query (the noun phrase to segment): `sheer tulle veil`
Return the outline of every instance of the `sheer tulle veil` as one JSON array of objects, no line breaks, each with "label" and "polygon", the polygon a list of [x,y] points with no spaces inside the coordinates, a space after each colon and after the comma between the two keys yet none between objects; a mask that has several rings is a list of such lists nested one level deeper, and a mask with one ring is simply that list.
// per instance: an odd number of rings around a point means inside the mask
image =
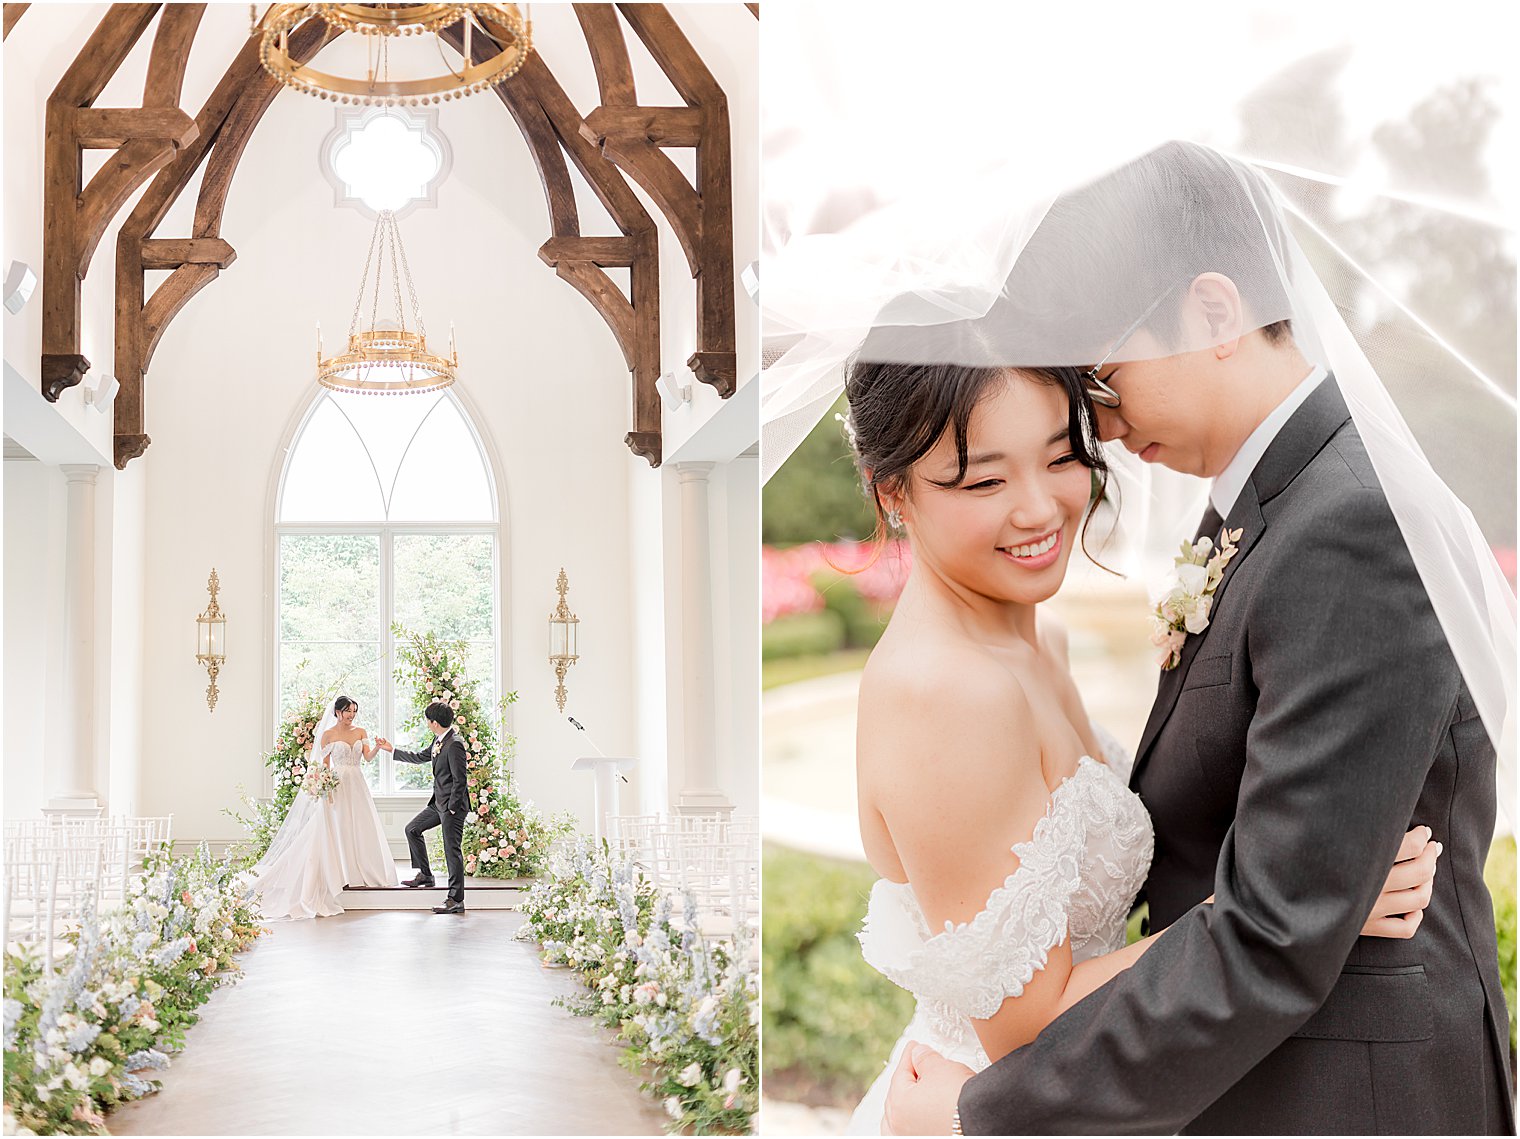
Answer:
[{"label": "sheer tulle veil", "polygon": [[[1515,545],[1502,510],[1487,510],[1484,530],[1432,464],[1420,440],[1500,439],[1494,450],[1467,450],[1460,462],[1481,465],[1514,487],[1514,359],[1496,369],[1435,326],[1401,262],[1367,265],[1340,236],[1365,221],[1433,234],[1464,226],[1489,227],[1495,248],[1508,248],[1513,228],[1482,173],[1502,139],[1474,145],[1468,158],[1479,172],[1464,185],[1450,173],[1451,153],[1431,153],[1425,182],[1388,173],[1389,138],[1348,144],[1359,91],[1387,79],[1325,23],[1343,14],[1235,12],[1185,3],[1161,20],[1153,10],[1101,5],[1068,12],[949,7],[932,11],[891,4],[766,13],[767,59],[785,44],[806,58],[768,89],[762,304],[766,337],[762,400],[763,473],[768,478],[836,401],[850,356],[1008,366],[1093,365],[1180,280],[1214,269],[1239,283],[1253,329],[1287,319],[1302,353],[1334,374],[1498,755],[1501,817],[1513,825],[1516,599],[1493,551]],[[1138,466],[1116,453],[1132,571],[1147,572],[1146,552],[1168,550],[1201,513],[1207,484]],[[1406,47],[1427,87],[1481,100],[1485,48],[1463,32],[1469,57],[1450,53],[1438,34]],[[1423,383],[1441,399],[1424,402],[1419,440],[1381,377],[1417,350]],[[1210,346],[1173,328],[1163,340],[1168,355]],[[1203,198],[1227,208],[1192,209],[1176,186],[1203,186]],[[1339,78],[1339,85],[1307,81],[1314,65]],[[1114,361],[1157,349],[1120,343]],[[1449,288],[1482,290],[1456,268]],[[902,56],[902,31],[913,26],[914,59]],[[917,79],[905,92],[892,86],[907,66]],[[1194,249],[1207,249],[1208,262],[1188,263]],[[1166,529],[1158,543],[1138,535]]]},{"label": "sheer tulle veil", "polygon": [[[284,821],[254,871],[274,863],[293,843],[309,822],[311,817],[320,807],[321,803],[310,795],[298,792],[291,804]],[[327,731],[337,725],[337,716],[333,704],[329,704],[321,720],[314,729],[312,745],[306,766],[320,762],[323,755],[332,748],[330,743],[325,749],[320,743]]]}]

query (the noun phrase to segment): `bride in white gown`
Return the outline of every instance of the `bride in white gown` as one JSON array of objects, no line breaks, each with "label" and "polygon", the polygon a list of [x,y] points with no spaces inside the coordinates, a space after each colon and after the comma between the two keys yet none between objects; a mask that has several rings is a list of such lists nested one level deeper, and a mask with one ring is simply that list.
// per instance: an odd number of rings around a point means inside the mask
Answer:
[{"label": "bride in white gown", "polygon": [[381,821],[359,763],[376,752],[366,730],[353,725],[359,706],[347,697],[340,696],[318,726],[309,764],[319,762],[337,774],[338,784],[330,797],[318,799],[300,791],[268,850],[252,871],[251,893],[259,894],[262,915],[267,919],[295,919],[342,914],[336,895],[346,886],[394,886],[398,879]]},{"label": "bride in white gown", "polygon": [[[1060,1014],[1134,962],[1162,932],[1126,947],[1126,920],[1150,866],[1154,839],[1149,814],[1127,783],[1129,759],[1090,723],[1069,670],[1065,634],[1038,607],[1057,591],[1106,468],[1084,425],[1080,375],[1070,368],[1039,371],[856,363],[847,384],[851,429],[862,471],[884,522],[907,533],[913,553],[909,577],[887,628],[866,667],[860,687],[857,766],[861,833],[867,858],[881,877],[872,890],[861,942],[866,962],[917,997],[916,1013],[851,1122],[850,1133],[878,1134],[892,1071],[908,1042],[917,1041],[975,1072],[1028,1041]],[[1408,893],[1389,905],[1385,893],[1364,933],[1408,937],[1407,926],[1384,917],[1411,909]],[[1423,828],[1407,838],[1401,860],[1425,840]],[[1390,877],[1389,891],[1410,885]]]}]

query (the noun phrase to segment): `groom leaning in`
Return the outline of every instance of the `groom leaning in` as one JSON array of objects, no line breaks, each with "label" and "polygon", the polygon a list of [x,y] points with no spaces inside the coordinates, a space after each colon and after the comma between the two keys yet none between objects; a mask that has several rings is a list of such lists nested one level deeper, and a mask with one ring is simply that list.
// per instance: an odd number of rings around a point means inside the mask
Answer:
[{"label": "groom leaning in", "polygon": [[[1089,373],[1101,433],[1148,461],[1214,481],[1200,535],[1241,532],[1204,631],[1187,636],[1175,667],[1164,671],[1131,779],[1155,821],[1155,858],[1145,888],[1152,930],[1167,930],[1134,966],[1057,1019],[1035,1040],[976,1075],[918,1047],[896,1069],[885,1123],[899,1133],[1515,1133],[1506,1015],[1491,902],[1482,875],[1496,815],[1495,748],[1442,628],[1335,376],[1309,363],[1296,341],[1286,287],[1239,255],[1254,237],[1260,263],[1276,260],[1275,209],[1240,170],[1202,149],[1173,143],[1056,204],[1030,242],[1039,313],[1092,313],[1116,280],[1134,276],[1147,296],[1107,330],[1108,357]],[[1422,924],[1410,941],[1357,937],[1407,827],[1427,824],[1445,847]]]},{"label": "groom leaning in", "polygon": [[416,764],[431,763],[434,777],[433,793],[428,803],[405,828],[412,864],[417,874],[403,885],[414,887],[431,887],[434,882],[423,834],[441,824],[448,877],[448,888],[445,904],[433,908],[434,914],[464,914],[464,867],[462,855],[463,830],[469,806],[464,742],[452,728],[454,715],[450,705],[434,701],[425,711],[426,722],[437,738],[429,752],[417,753],[396,749],[386,738],[377,740],[378,746],[392,752],[397,761]]}]

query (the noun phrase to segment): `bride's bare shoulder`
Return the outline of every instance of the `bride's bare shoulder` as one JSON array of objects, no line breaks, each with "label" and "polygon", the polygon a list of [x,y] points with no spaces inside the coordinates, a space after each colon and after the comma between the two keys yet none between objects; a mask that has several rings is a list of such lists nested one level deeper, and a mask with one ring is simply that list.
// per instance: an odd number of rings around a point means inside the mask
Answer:
[{"label": "bride's bare shoulder", "polygon": [[[885,780],[897,786],[953,784],[1006,778],[1010,764],[1022,766],[1023,741],[1033,741],[1033,713],[1022,685],[1011,671],[989,651],[970,642],[926,639],[908,649],[873,655],[862,677],[858,709],[857,750],[861,781]],[[1033,767],[1038,771],[1038,745],[1032,745]]]},{"label": "bride's bare shoulder", "polygon": [[871,656],[862,675],[860,697],[863,712],[869,705],[893,720],[908,719],[949,706],[958,710],[1002,711],[1009,702],[1025,705],[1023,688],[1014,674],[987,649],[966,640],[947,638],[921,638],[913,644],[882,645]]},{"label": "bride's bare shoulder", "polygon": [[862,679],[857,738],[857,771],[861,805],[879,819],[885,838],[925,911],[940,919],[967,920],[1013,868],[1009,845],[1028,836],[1050,800],[1041,769],[1041,750],[1029,698],[1014,673],[991,652],[972,643],[921,642],[905,652],[874,658]]}]

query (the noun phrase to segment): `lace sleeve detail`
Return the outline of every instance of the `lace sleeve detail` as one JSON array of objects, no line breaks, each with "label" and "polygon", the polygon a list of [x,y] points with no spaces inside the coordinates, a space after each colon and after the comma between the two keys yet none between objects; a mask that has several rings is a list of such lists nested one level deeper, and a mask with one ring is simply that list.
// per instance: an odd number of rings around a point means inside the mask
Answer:
[{"label": "lace sleeve detail", "polygon": [[1133,755],[1104,725],[1094,722],[1092,726],[1106,764],[1127,783],[1131,775],[1133,764]]},{"label": "lace sleeve detail", "polygon": [[[859,936],[864,957],[878,971],[919,998],[970,1019],[990,1018],[1006,999],[1020,996],[1037,971],[1046,966],[1050,951],[1067,938],[1069,908],[1080,881],[1080,854],[1083,848],[1082,820],[1070,812],[1056,811],[1039,821],[1031,840],[1011,848],[1022,863],[989,898],[986,907],[969,922],[957,926],[947,922],[945,930],[931,936],[913,898],[899,896],[892,905],[873,895],[870,920]],[[876,887],[908,891],[907,886],[878,882]]]}]

